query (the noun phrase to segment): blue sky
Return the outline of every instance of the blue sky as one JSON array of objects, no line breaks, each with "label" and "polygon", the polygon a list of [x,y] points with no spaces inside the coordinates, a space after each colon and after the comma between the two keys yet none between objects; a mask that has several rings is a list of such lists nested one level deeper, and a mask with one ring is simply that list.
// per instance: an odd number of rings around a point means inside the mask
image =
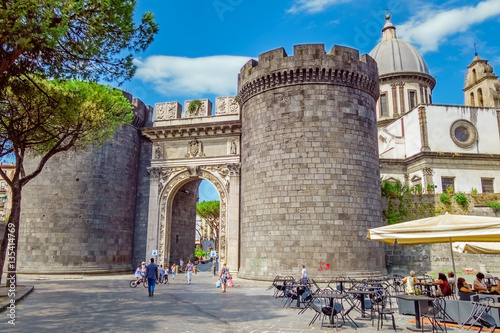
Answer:
[{"label": "blue sky", "polygon": [[[293,44],[323,43],[327,52],[335,44],[357,48],[361,53],[369,53],[380,40],[386,9],[391,13],[393,23],[397,28],[397,37],[411,42],[422,54],[437,84],[433,92],[433,102],[440,104],[463,104],[463,89],[466,69],[474,57],[474,42],[481,58],[488,59],[493,66],[496,74],[500,74],[500,0],[469,1],[457,0],[431,2],[416,0],[401,1],[307,0],[197,0],[185,1],[139,0],[136,12],[138,18],[146,11],[153,12],[159,25],[160,31],[146,53],[136,54],[137,73],[134,79],[124,84],[123,88],[153,107],[156,102],[179,101],[182,105],[184,100],[208,98],[215,102],[215,96],[235,95],[237,87],[237,73],[247,60],[269,50],[283,46],[289,55],[293,55]],[[200,198],[206,192],[208,201],[215,189],[207,190],[200,188]]]}]

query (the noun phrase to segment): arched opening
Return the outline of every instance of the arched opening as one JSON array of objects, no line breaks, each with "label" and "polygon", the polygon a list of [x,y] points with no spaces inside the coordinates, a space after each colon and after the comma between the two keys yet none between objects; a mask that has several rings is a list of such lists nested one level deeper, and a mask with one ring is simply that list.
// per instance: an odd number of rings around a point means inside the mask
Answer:
[{"label": "arched opening", "polygon": [[475,103],[474,94],[472,91],[470,94],[470,104],[471,106],[475,106]]},{"label": "arched opening", "polygon": [[[198,175],[194,177],[186,172],[179,173],[165,186],[161,196],[158,246],[160,258],[164,258],[162,264],[170,266],[174,263],[179,264],[181,260],[186,264],[189,260],[196,261],[196,247],[202,247],[202,240],[205,240],[204,233],[198,230],[203,222],[197,216],[196,206],[199,201],[217,200],[221,197],[227,197],[221,182],[209,172],[198,171]],[[207,239],[210,235],[214,245],[207,244],[207,249],[216,250],[220,257],[225,259],[226,255],[225,251],[226,247],[225,240],[226,204],[219,204],[219,219],[216,232],[207,234]]]},{"label": "arched opening", "polygon": [[472,71],[472,83],[473,83],[477,81],[477,76],[476,71],[474,68]]},{"label": "arched opening", "polygon": [[483,97],[482,90],[480,87],[477,91],[478,102],[478,106],[484,106],[483,103]]}]

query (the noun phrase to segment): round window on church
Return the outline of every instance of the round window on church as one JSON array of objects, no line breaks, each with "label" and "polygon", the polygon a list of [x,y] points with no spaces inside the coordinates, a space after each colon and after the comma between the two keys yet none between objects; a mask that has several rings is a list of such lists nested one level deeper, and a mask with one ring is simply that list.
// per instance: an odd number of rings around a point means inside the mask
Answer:
[{"label": "round window on church", "polygon": [[450,135],[452,139],[456,145],[462,148],[468,148],[472,147],[476,144],[477,140],[477,131],[475,126],[470,122],[466,120],[458,120],[451,125],[450,131]]},{"label": "round window on church", "polygon": [[470,135],[470,134],[467,128],[463,126],[462,126],[455,128],[455,133],[454,133],[457,140],[463,143],[468,141],[467,140],[469,139]]}]

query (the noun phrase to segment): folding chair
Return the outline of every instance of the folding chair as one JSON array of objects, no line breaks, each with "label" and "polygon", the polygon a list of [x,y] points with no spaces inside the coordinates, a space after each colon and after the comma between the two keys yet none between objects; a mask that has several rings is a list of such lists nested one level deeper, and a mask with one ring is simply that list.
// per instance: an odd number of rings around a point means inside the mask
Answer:
[{"label": "folding chair", "polygon": [[463,328],[470,320],[474,319],[474,320],[467,330],[468,330],[477,323],[481,326],[478,332],[481,332],[484,327],[491,329],[490,332],[493,333],[497,326],[495,320],[491,315],[487,313],[490,310],[489,303],[495,300],[491,297],[484,297],[475,302],[473,308],[469,317],[464,323],[461,328]]},{"label": "folding chair", "polygon": [[[437,331],[438,327],[441,331],[447,332],[446,319],[453,321],[450,317],[446,315],[446,303],[445,299],[441,298],[436,298],[433,302],[432,309],[427,313],[422,315],[423,318],[428,318],[432,326],[432,332]],[[444,325],[442,326],[438,324],[442,322]],[[423,325],[422,326],[422,333],[423,331]]]}]

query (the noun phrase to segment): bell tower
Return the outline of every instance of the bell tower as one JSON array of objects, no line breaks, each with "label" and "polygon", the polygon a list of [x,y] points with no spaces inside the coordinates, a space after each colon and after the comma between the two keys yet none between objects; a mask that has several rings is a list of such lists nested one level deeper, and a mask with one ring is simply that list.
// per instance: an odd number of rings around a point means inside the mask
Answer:
[{"label": "bell tower", "polygon": [[475,52],[475,56],[471,64],[467,67],[468,69],[465,80],[464,96],[465,104],[466,106],[487,107],[500,107],[500,82],[497,77],[493,72],[493,67],[488,62],[488,60],[483,60]]}]

